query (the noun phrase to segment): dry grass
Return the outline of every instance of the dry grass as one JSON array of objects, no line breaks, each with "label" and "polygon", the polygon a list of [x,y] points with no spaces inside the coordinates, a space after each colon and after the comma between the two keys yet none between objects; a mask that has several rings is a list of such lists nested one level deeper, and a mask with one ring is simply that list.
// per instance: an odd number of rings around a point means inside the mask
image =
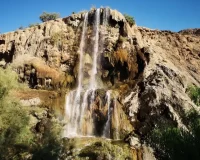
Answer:
[{"label": "dry grass", "polygon": [[46,66],[45,62],[38,58],[35,58],[30,61],[28,62],[37,70],[37,74],[38,78],[51,78],[53,81],[53,83],[56,83],[60,81],[62,76],[60,72],[59,72],[53,68],[50,68],[47,64]]},{"label": "dry grass", "polygon": [[123,65],[123,63],[128,61],[128,53],[126,49],[118,48],[120,49],[116,49],[118,50],[114,52],[114,57],[116,61],[120,61]]}]

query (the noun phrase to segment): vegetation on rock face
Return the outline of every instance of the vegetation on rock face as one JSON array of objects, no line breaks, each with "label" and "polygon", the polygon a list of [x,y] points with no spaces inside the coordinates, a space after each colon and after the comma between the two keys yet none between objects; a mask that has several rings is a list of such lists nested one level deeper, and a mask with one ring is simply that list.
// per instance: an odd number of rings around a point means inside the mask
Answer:
[{"label": "vegetation on rock face", "polygon": [[46,119],[44,125],[40,125],[43,130],[37,131],[38,129],[30,127],[30,118],[33,111],[34,113],[34,109],[21,106],[19,102],[13,98],[9,96],[9,92],[10,92],[14,89],[18,88],[19,85],[17,79],[17,75],[9,69],[4,69],[6,70],[0,68],[0,128],[0,159],[5,160],[16,159],[14,160],[33,159],[57,159],[59,155],[58,154],[61,149],[60,135],[60,131],[58,123],[52,118]]},{"label": "vegetation on rock face", "polygon": [[134,150],[131,149],[130,146],[122,141],[111,141],[103,138],[99,138],[95,137],[97,138],[79,138],[65,139],[64,146],[65,146],[65,150],[69,152],[68,157],[69,159],[80,160],[86,160],[84,159],[91,160],[95,160],[97,159],[102,160],[106,160],[110,159],[114,160],[115,159],[117,160],[134,159]]},{"label": "vegetation on rock face", "polygon": [[59,31],[61,32],[56,32],[51,35],[51,39],[50,40],[52,44],[52,45],[57,46],[59,50],[63,51],[64,44],[66,44],[66,39],[65,35],[63,31]]},{"label": "vegetation on rock face", "polygon": [[127,14],[124,14],[124,16],[127,21],[130,25],[131,26],[133,26],[135,23],[135,21],[133,17]]},{"label": "vegetation on rock face", "polygon": [[186,116],[185,121],[186,125],[189,131],[186,130],[181,128],[171,127],[167,127],[165,126],[159,127],[153,130],[148,139],[149,144],[155,149],[157,158],[161,160],[178,160],[176,159],[186,160],[191,159],[196,160],[200,159],[200,152],[199,154],[200,146],[200,136],[199,138],[200,132],[200,117],[199,113],[196,112],[198,111],[192,111]]},{"label": "vegetation on rock face", "polygon": [[191,86],[188,88],[188,92],[190,97],[194,103],[198,106],[200,106],[200,88],[195,86]]},{"label": "vegetation on rock face", "polygon": [[118,50],[114,52],[114,56],[117,62],[118,61],[119,61],[123,64],[125,62],[127,62],[128,58],[128,53],[126,49],[120,49],[122,48],[118,49]]},{"label": "vegetation on rock face", "polygon": [[54,20],[58,18],[60,18],[60,17],[59,13],[50,13],[44,12],[39,16],[41,17],[39,17],[42,22],[45,22],[50,20]]}]

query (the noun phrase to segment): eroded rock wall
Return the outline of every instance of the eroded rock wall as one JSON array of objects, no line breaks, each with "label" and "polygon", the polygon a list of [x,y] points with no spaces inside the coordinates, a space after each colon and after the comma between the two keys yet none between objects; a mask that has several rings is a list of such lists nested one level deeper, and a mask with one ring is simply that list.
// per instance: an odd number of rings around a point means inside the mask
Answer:
[{"label": "eroded rock wall", "polygon": [[[183,31],[179,33],[175,33],[170,31],[160,31],[136,26],[130,27],[121,13],[111,9],[107,26],[102,25],[104,22],[102,17],[100,22],[98,63],[97,70],[100,84],[104,86],[103,90],[96,91],[94,104],[91,104],[92,109],[95,110],[94,114],[97,125],[101,125],[106,123],[106,116],[108,113],[108,107],[106,104],[106,91],[110,89],[115,93],[112,101],[116,100],[116,106],[111,106],[118,109],[116,114],[119,120],[118,124],[114,123],[114,117],[112,117],[113,124],[111,125],[113,138],[115,133],[116,125],[119,127],[120,137],[123,138],[136,148],[140,148],[143,138],[156,126],[162,124],[168,124],[187,129],[183,123],[182,118],[186,112],[193,108],[197,109],[196,105],[192,102],[187,93],[187,87],[192,84],[200,86],[200,38],[198,34],[198,30],[192,31]],[[76,86],[77,82],[79,59],[79,44],[81,36],[81,30],[83,23],[84,13],[78,13],[65,18],[47,22],[41,24],[24,30],[19,30],[5,34],[0,35],[0,65],[4,67],[10,64],[19,75],[20,81],[28,83],[31,88],[44,89],[53,89],[57,91],[61,88],[70,89]],[[92,28],[95,9],[89,12],[89,24],[87,34],[87,44],[85,48],[86,52],[84,58],[85,67],[83,71],[85,75],[91,75],[92,54],[92,50],[94,42]],[[101,9],[101,18],[103,15],[103,9]],[[87,78],[84,83],[88,83]]]}]

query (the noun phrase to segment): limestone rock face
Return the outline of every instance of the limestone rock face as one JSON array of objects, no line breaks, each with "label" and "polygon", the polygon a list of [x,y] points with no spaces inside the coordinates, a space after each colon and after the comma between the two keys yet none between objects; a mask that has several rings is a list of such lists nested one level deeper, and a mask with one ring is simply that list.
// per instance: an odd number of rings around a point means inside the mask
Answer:
[{"label": "limestone rock face", "polygon": [[199,36],[200,34],[200,29],[198,28],[194,28],[196,29],[187,29],[179,31],[179,33],[186,35],[194,35]]},{"label": "limestone rock face", "polygon": [[[83,129],[89,127],[88,117],[93,116],[96,124],[94,124],[101,127],[96,133],[102,133],[103,127],[107,120],[106,117],[109,111],[106,99],[106,91],[112,89],[114,94],[111,99],[113,113],[111,129],[111,138],[119,136],[122,140],[128,137],[128,141],[135,150],[134,155],[137,149],[137,157],[144,157],[136,159],[155,159],[151,150],[142,143],[141,139],[150,132],[152,128],[160,124],[168,124],[187,129],[182,120],[183,115],[188,111],[193,108],[197,109],[197,106],[192,102],[187,93],[187,87],[192,84],[200,86],[200,44],[199,29],[191,30],[184,30],[177,33],[169,31],[165,31],[153,30],[148,28],[129,25],[122,14],[115,10],[110,10],[109,20],[107,26],[103,25],[104,21],[100,18],[99,37],[99,50],[97,63],[97,75],[100,88],[104,85],[104,89],[96,90],[95,101],[89,105],[90,110],[84,122]],[[83,23],[85,13],[79,13],[65,18],[43,23],[37,26],[0,35],[0,66],[5,67],[10,64],[19,75],[21,81],[29,84],[31,88],[60,91],[62,89],[70,89],[77,86],[78,77],[78,71],[80,56],[79,44],[81,37],[81,30]],[[92,74],[91,70],[94,44],[93,22],[95,15],[95,10],[88,12],[88,29],[86,33],[86,40],[85,55],[82,59],[86,65],[83,70],[84,78],[84,85],[88,85],[89,81],[88,77]],[[39,99],[26,98],[22,97],[22,102],[25,105],[37,105],[40,103]],[[103,18],[104,9],[100,9],[100,14]],[[117,127],[120,132],[115,132]],[[116,116],[119,121],[115,122]],[[139,155],[143,152],[143,156]]]}]

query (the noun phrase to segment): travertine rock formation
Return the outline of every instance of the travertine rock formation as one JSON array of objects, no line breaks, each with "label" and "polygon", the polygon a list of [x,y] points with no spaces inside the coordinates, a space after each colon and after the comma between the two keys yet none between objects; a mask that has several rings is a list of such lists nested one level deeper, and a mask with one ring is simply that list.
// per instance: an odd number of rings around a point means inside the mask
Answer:
[{"label": "travertine rock formation", "polygon": [[[105,89],[112,89],[116,93],[114,98],[117,102],[119,125],[119,133],[121,138],[125,138],[135,148],[141,147],[141,137],[143,137],[155,126],[161,124],[169,124],[187,129],[182,120],[183,114],[192,108],[196,108],[195,104],[191,101],[186,92],[189,85],[194,84],[200,87],[200,44],[199,29],[191,30],[184,30],[177,33],[169,31],[160,31],[136,26],[130,27],[122,14],[115,10],[110,10],[109,22],[107,26],[102,25],[104,22],[102,17],[100,22],[99,43],[98,68],[98,80],[100,85],[105,86],[104,90],[97,91],[96,96],[96,101],[92,104],[93,110],[97,110],[95,117],[96,123],[99,125],[105,124],[106,120],[105,116],[108,111],[108,107],[105,103]],[[63,89],[70,89],[76,86],[78,80],[79,52],[79,44],[81,37],[81,30],[83,23],[85,13],[78,13],[65,18],[47,22],[41,24],[24,30],[19,30],[5,34],[0,35],[0,65],[4,67],[10,64],[19,75],[20,81],[28,83],[31,88],[44,89],[52,89],[56,91]],[[90,75],[92,62],[92,47],[94,43],[92,30],[92,26],[95,10],[91,10],[88,16],[87,47],[85,48],[86,52],[84,59],[85,66],[84,71],[84,75]],[[116,128],[116,124],[113,119],[112,129],[113,135]],[[21,100],[25,105],[37,102]],[[152,154],[145,153],[142,158],[147,157]],[[88,79],[84,79],[84,84],[89,84]],[[147,152],[148,148],[142,147],[142,150]],[[105,10],[101,9],[101,18]],[[41,99],[37,99],[38,104]]]}]

